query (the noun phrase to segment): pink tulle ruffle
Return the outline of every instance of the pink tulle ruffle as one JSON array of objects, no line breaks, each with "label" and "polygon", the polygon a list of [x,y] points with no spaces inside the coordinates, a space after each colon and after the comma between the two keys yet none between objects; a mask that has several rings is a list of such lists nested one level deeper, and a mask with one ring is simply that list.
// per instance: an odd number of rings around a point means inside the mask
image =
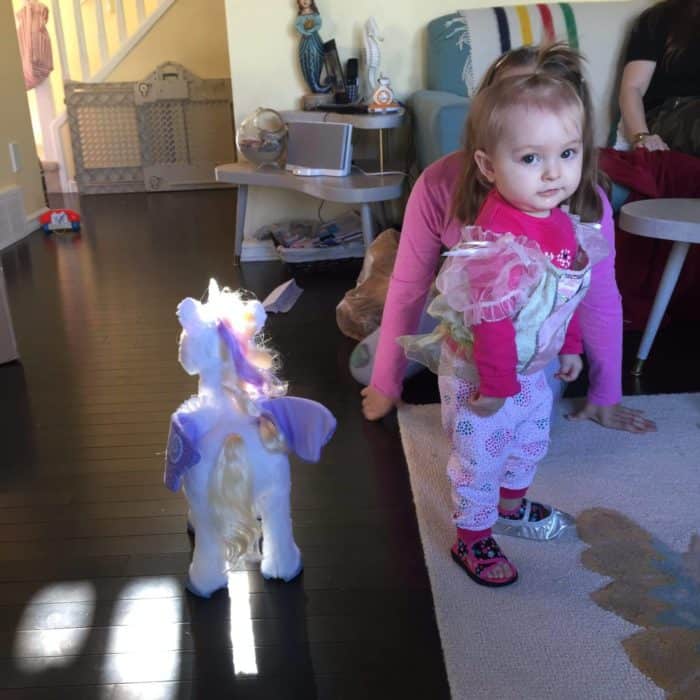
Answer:
[{"label": "pink tulle ruffle", "polygon": [[601,232],[601,228],[600,224],[582,222],[579,216],[569,213],[569,216],[574,226],[576,238],[580,246],[585,252],[588,258],[588,262],[592,267],[610,254],[610,249],[608,244]]},{"label": "pink tulle ruffle", "polygon": [[474,226],[464,228],[462,242],[445,254],[447,258],[437,278],[437,286],[453,310],[463,314],[465,325],[470,326],[483,322],[493,322],[514,317],[527,301],[534,287],[540,280],[547,264],[547,259],[537,243],[524,236],[515,236],[511,233],[499,234]]}]

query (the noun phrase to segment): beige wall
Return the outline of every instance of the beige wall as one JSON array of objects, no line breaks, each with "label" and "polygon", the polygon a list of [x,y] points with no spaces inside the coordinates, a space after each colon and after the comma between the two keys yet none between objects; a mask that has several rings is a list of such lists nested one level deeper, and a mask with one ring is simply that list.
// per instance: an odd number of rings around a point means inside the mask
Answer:
[{"label": "beige wall", "polygon": [[[114,81],[128,81],[141,79],[165,60],[180,62],[202,78],[228,77],[230,69],[227,47],[224,0],[177,0],[138,45],[107,78]],[[64,29],[69,69],[73,80],[82,80],[79,51],[73,11],[73,0],[58,0]],[[87,48],[91,70],[99,68],[99,46],[97,37],[94,0],[89,0],[82,4]],[[64,101],[57,42],[54,30],[53,17],[51,10],[48,27],[52,43],[55,69],[50,77],[57,106]],[[107,36],[111,54],[117,50],[118,32],[115,14],[109,12],[106,2],[104,7]],[[124,0],[125,17],[128,34],[133,33],[137,28],[136,3],[132,0]],[[158,6],[157,0],[150,0],[145,3],[147,14]],[[25,0],[11,0],[16,13],[23,5]]]},{"label": "beige wall", "polygon": [[[110,81],[135,81],[143,78],[165,61],[179,62],[201,78],[225,78],[230,76],[230,66],[227,43],[224,0],[176,0],[160,19],[121,63],[105,78]],[[70,76],[74,80],[82,80],[77,37],[73,12],[73,0],[58,0],[64,27]],[[89,0],[82,4],[89,61],[92,71],[99,68],[99,45],[97,39],[94,0]],[[61,113],[64,98],[59,55],[52,14],[48,26],[52,42],[55,69],[50,77],[57,113]],[[104,8],[107,37],[111,55],[117,51],[118,32],[115,14],[109,12],[106,2]],[[136,4],[133,0],[124,0],[127,30],[130,35],[137,29]],[[74,176],[69,132],[66,124],[61,135],[69,163],[69,177]],[[36,100],[29,94],[37,141],[41,141],[36,112]],[[146,13],[150,13],[159,5],[158,0],[145,0]],[[22,7],[24,0],[12,0],[14,12]]]},{"label": "beige wall", "polygon": [[[293,25],[296,14],[296,0],[265,0],[261,2],[245,2],[241,0],[226,0],[226,8],[236,124],[260,106],[282,109],[300,108],[300,98],[308,89],[302,78],[297,55],[299,36]],[[360,57],[363,44],[363,24],[369,16],[374,16],[383,35],[381,71],[391,78],[393,88],[401,99],[424,85],[425,65],[425,27],[430,20],[454,10],[493,6],[489,0],[348,0],[317,0],[323,23],[320,34],[324,40],[334,38],[343,61],[352,56]],[[251,188],[245,232],[255,231],[261,225],[293,216],[315,216],[318,203],[307,197]],[[499,5],[528,4],[528,0],[500,0]],[[324,208],[324,215],[328,215],[333,208]]]},{"label": "beige wall", "polygon": [[[243,2],[239,0],[226,0],[232,77],[236,91],[235,109],[237,121],[261,105],[282,109],[298,108],[301,95],[309,91],[300,72],[297,53],[300,36],[293,27],[297,12],[295,0],[266,0],[262,2]],[[382,71],[392,79],[392,85],[401,98],[422,85],[424,70],[423,31],[429,20],[460,7],[489,6],[488,2],[472,0],[382,0],[317,0],[323,23],[320,34],[324,40],[334,37],[341,57],[359,56],[363,43],[363,24],[369,16],[374,16],[385,38],[382,46]]]},{"label": "beige wall", "polygon": [[131,81],[143,78],[160,63],[170,60],[183,64],[187,69],[202,78],[225,78],[230,76],[230,67],[227,43],[224,0],[177,0],[136,48],[107,78],[112,81]]},{"label": "beige wall", "polygon": [[[0,94],[2,101],[2,110],[0,114],[0,189],[13,185],[20,186],[23,191],[25,211],[27,215],[33,214],[45,206],[37,157],[34,143],[28,106],[24,84],[14,19],[11,4],[5,0],[0,0]],[[17,173],[12,172],[8,145],[11,141],[19,144],[21,157],[21,170]]]}]

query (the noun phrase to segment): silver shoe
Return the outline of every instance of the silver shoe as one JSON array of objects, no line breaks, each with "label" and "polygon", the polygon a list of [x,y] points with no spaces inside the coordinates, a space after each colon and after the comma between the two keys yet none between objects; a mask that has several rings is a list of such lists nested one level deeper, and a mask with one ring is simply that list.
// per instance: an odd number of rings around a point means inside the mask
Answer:
[{"label": "silver shoe", "polygon": [[564,536],[568,539],[576,537],[575,518],[569,514],[547,505],[543,506],[551,511],[549,516],[537,522],[529,522],[531,503],[530,499],[525,499],[525,511],[522,519],[514,520],[500,516],[492,528],[493,533],[503,535],[542,541],[552,540]]}]

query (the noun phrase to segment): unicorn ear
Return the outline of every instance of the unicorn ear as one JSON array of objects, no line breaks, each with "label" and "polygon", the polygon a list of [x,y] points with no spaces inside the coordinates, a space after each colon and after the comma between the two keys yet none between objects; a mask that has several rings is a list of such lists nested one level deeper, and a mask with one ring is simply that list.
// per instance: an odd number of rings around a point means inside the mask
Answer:
[{"label": "unicorn ear", "polygon": [[255,326],[255,333],[258,333],[264,326],[267,318],[267,314],[262,303],[257,300],[254,300],[249,303],[249,307],[252,312]]},{"label": "unicorn ear", "polygon": [[211,278],[209,282],[207,303],[215,302],[219,297],[220,293],[220,289],[215,279]]},{"label": "unicorn ear", "polygon": [[176,313],[182,327],[190,333],[203,325],[202,313],[203,309],[202,304],[198,301],[188,296],[178,304]]}]

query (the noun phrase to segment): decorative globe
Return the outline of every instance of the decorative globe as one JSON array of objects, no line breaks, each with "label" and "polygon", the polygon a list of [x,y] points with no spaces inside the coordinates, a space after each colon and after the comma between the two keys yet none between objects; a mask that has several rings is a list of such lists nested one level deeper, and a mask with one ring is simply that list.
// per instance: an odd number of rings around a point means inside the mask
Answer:
[{"label": "decorative globe", "polygon": [[288,132],[287,126],[280,114],[274,110],[267,108],[258,108],[255,112],[247,117],[241,124],[237,131],[236,138],[236,143],[239,150],[245,158],[256,165],[260,165],[280,162],[286,151]]}]

